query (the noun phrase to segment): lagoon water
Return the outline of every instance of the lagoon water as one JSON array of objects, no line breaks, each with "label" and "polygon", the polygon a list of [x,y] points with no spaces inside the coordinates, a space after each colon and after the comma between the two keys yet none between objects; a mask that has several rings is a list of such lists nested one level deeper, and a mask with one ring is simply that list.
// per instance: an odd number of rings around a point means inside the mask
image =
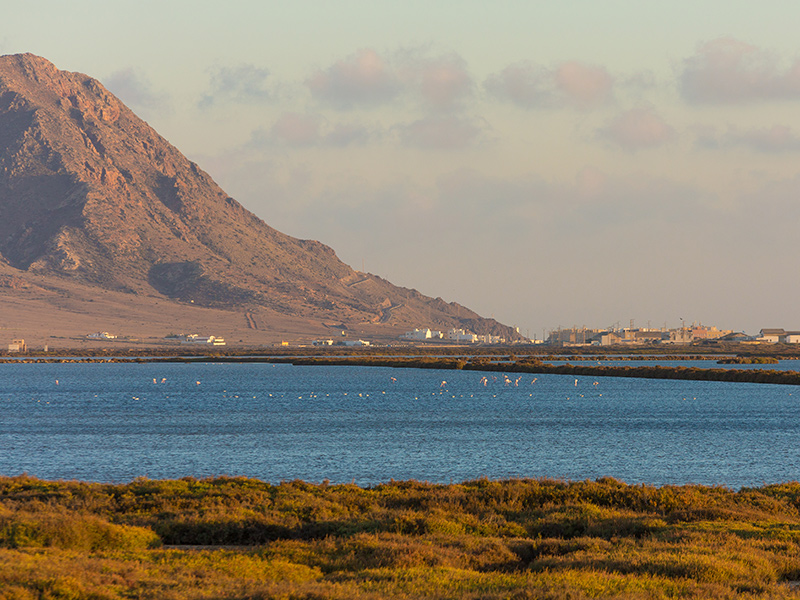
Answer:
[{"label": "lagoon water", "polygon": [[794,386],[716,382],[601,378],[533,375],[509,374],[509,385],[500,373],[356,367],[307,367],[265,364],[66,364],[0,364],[0,475],[29,474],[40,478],[122,482],[138,477],[165,478],[243,475],[274,482],[292,479],[373,484],[396,478],[448,483],[477,478],[546,477],[572,480],[613,476],[629,483],[668,484],[697,483],[735,488],[800,479],[800,389]]}]

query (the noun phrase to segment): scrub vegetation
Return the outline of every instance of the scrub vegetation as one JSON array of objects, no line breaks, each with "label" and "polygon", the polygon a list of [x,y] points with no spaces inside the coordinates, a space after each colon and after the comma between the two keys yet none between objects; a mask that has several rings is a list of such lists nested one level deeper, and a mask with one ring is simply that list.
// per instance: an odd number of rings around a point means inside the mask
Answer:
[{"label": "scrub vegetation", "polygon": [[444,486],[416,481],[392,482],[368,488],[296,481],[273,485],[247,478],[188,479],[161,481],[141,479],[122,485],[74,482],[51,482],[22,476],[0,479],[0,599],[172,599],[195,598],[245,599],[446,598],[460,599],[595,598],[755,598],[800,597],[800,483],[790,483],[736,491],[718,487],[627,485],[614,479],[574,482],[547,480],[480,480]]}]

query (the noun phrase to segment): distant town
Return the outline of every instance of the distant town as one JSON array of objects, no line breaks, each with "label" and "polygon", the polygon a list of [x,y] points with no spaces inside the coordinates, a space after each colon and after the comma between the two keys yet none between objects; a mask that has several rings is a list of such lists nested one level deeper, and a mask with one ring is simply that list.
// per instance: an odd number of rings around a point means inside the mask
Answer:
[{"label": "distant town", "polygon": [[551,331],[546,341],[547,344],[555,346],[607,346],[661,344],[684,345],[706,342],[767,343],[800,343],[800,331],[787,331],[783,329],[761,329],[758,335],[753,336],[731,330],[721,330],[716,327],[699,324],[693,324],[671,329],[663,328],[616,328],[598,329],[576,328],[561,328]]},{"label": "distant town", "polygon": [[[583,327],[559,328],[550,331],[546,338],[541,340],[523,338],[512,343],[516,345],[529,344],[557,347],[676,345],[710,344],[726,342],[748,344],[800,344],[800,330],[787,330],[780,328],[764,328],[754,335],[694,323],[676,328],[623,328],[615,327],[596,329]],[[501,336],[473,333],[464,329],[453,328],[444,332],[427,328],[417,328],[399,335],[398,342],[410,344],[489,345],[502,345],[510,343]],[[184,345],[218,347],[227,345],[223,337],[213,335],[187,334],[182,333],[165,335],[163,341]],[[366,347],[374,345],[370,340],[345,338],[346,333],[342,330],[342,339],[317,339],[310,342],[312,346],[323,347],[327,346]],[[100,341],[132,341],[105,330],[84,335],[84,339]],[[7,346],[7,353],[25,353],[29,350],[24,339],[15,338]],[[303,346],[310,343],[300,341],[291,342],[283,341],[282,346]]]},{"label": "distant town", "polygon": [[[694,323],[671,329],[663,328],[623,328],[615,327],[602,329],[580,328],[560,328],[552,330],[546,338],[541,340],[527,340],[523,343],[543,344],[557,347],[580,346],[653,345],[658,344],[688,345],[704,342],[771,343],[784,343],[793,344],[800,343],[800,331],[789,331],[784,329],[770,328],[761,329],[758,335],[753,336],[731,330],[722,330],[717,327]],[[476,334],[460,329],[452,329],[446,332],[418,328],[401,335],[402,340],[421,342],[449,341],[458,343],[479,344],[504,344],[507,340],[498,336]]]}]

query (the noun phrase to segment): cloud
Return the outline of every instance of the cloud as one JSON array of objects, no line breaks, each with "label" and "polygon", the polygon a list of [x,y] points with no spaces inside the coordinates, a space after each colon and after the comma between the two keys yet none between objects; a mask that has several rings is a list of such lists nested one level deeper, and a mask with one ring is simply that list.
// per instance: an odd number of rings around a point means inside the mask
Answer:
[{"label": "cloud", "polygon": [[495,96],[524,108],[534,108],[549,107],[555,104],[549,73],[541,67],[528,63],[508,66],[501,73],[490,75],[484,84],[489,92]]},{"label": "cloud", "polygon": [[119,98],[127,105],[136,111],[142,111],[155,110],[168,111],[170,103],[167,94],[154,92],[149,82],[141,76],[131,67],[114,72],[104,79],[105,87]]},{"label": "cloud", "polygon": [[401,77],[407,77],[409,84],[418,90],[425,105],[435,110],[450,110],[456,108],[472,95],[474,84],[463,59],[457,55],[452,54],[434,58],[413,58],[407,57],[399,61]]},{"label": "cloud", "polygon": [[800,136],[791,127],[782,125],[776,125],[770,128],[754,129],[745,131],[738,135],[732,139],[756,151],[768,153],[796,152],[800,151]]},{"label": "cloud", "polygon": [[565,94],[579,105],[587,106],[603,102],[610,94],[613,84],[613,79],[605,68],[581,63],[574,61],[570,61],[561,64],[555,71],[554,77],[558,88]]},{"label": "cloud", "polygon": [[362,49],[347,58],[339,61],[324,70],[319,70],[306,81],[306,85],[317,100],[340,109],[347,109],[380,105],[393,99],[401,92],[401,85],[394,70],[372,49]]},{"label": "cloud", "polygon": [[680,78],[680,88],[685,101],[693,103],[740,103],[774,99],[800,99],[800,61],[794,61],[788,68],[781,64],[779,58],[761,49],[732,38],[721,38],[701,45],[695,55],[685,60]]},{"label": "cloud", "polygon": [[242,63],[234,66],[219,67],[211,72],[209,90],[197,104],[202,108],[207,108],[219,102],[252,103],[257,104],[273,101],[275,93],[268,84],[269,73],[267,69],[257,67],[251,64]]},{"label": "cloud", "polygon": [[324,143],[329,146],[340,147],[363,144],[367,142],[374,137],[373,133],[366,127],[361,125],[349,124],[338,124],[331,129],[324,137]]},{"label": "cloud", "polygon": [[586,108],[606,102],[612,95],[614,79],[604,67],[573,61],[565,61],[552,68],[546,68],[530,62],[523,62],[508,66],[503,71],[489,76],[484,85],[492,95],[515,104],[523,108],[556,108],[569,105],[581,108]]},{"label": "cloud", "polygon": [[298,148],[307,147],[333,147],[340,148],[348,146],[364,144],[379,135],[364,125],[349,123],[338,123],[332,126],[321,115],[288,111],[281,114],[269,129],[260,128],[252,132],[246,147],[262,149],[279,146],[285,146]]},{"label": "cloud", "polygon": [[632,151],[660,146],[674,138],[674,130],[659,116],[651,108],[635,108],[622,113],[610,122],[608,126],[597,131],[600,138],[609,140],[626,150]]},{"label": "cloud", "polygon": [[314,98],[326,105],[342,110],[347,110],[359,107],[374,107],[389,104],[401,98],[412,98],[420,102],[425,109],[437,111],[450,111],[459,109],[474,92],[474,83],[464,60],[455,53],[430,57],[426,50],[412,49],[402,49],[385,56],[368,47],[315,73],[305,82]]},{"label": "cloud", "polygon": [[800,135],[789,126],[783,125],[775,125],[770,127],[741,130],[732,128],[724,134],[718,134],[714,128],[702,127],[697,129],[696,145],[701,148],[715,150],[737,147],[745,147],[756,152],[772,154],[800,152]]},{"label": "cloud", "polygon": [[269,137],[290,146],[309,146],[316,145],[320,139],[320,131],[321,119],[319,116],[292,112],[284,112],[273,125],[269,133]]},{"label": "cloud", "polygon": [[430,116],[398,127],[402,141],[405,145],[427,149],[457,149],[467,147],[479,137],[484,128],[480,123],[472,119],[450,116]]}]

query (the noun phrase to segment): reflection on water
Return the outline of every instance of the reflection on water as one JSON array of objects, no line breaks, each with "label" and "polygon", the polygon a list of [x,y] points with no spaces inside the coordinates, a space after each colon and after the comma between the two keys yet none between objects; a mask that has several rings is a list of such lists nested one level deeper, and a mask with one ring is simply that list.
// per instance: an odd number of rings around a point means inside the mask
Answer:
[{"label": "reflection on water", "polygon": [[299,367],[263,364],[9,364],[0,366],[0,475],[25,473],[44,478],[126,481],[135,477],[166,478],[187,476],[244,475],[274,482],[286,479],[372,484],[394,478],[449,482],[483,477],[548,477],[578,479],[613,476],[631,483],[701,483],[740,487],[798,479],[800,448],[800,389],[792,386],[714,382],[529,375],[473,372],[355,367]]}]

